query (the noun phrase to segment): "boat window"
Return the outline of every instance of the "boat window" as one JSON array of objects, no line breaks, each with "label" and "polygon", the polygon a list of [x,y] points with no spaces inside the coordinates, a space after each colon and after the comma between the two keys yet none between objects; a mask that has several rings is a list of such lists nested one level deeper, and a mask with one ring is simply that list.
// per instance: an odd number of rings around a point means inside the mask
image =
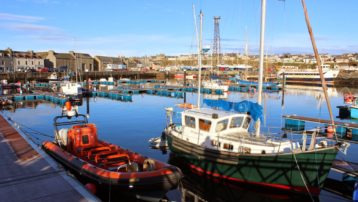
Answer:
[{"label": "boat window", "polygon": [[228,143],[224,143],[224,144],[223,148],[229,150],[233,150],[233,145]]},{"label": "boat window", "polygon": [[216,128],[216,132],[220,132],[224,130],[226,130],[228,123],[229,122],[228,119],[224,119],[226,120],[219,121],[217,124]]},{"label": "boat window", "polygon": [[88,144],[89,142],[89,140],[88,135],[84,135],[83,137],[82,135],[82,144]]},{"label": "boat window", "polygon": [[212,147],[213,146],[215,146],[220,147],[221,143],[215,140],[211,140]]},{"label": "boat window", "polygon": [[236,128],[241,127],[243,119],[243,117],[234,117],[231,119],[230,128]]},{"label": "boat window", "polygon": [[247,129],[249,126],[251,120],[248,116],[245,120],[243,127],[243,128]]},{"label": "boat window", "polygon": [[202,119],[199,119],[199,126],[200,130],[209,131],[210,131],[211,123],[211,121]]},{"label": "boat window", "polygon": [[195,125],[195,118],[194,117],[186,116],[185,117],[185,125],[189,127],[193,128],[197,127]]}]

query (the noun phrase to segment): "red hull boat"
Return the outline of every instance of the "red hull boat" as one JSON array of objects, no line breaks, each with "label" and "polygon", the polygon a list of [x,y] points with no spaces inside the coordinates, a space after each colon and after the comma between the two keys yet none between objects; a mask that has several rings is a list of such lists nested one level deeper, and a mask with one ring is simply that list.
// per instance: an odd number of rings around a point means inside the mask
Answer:
[{"label": "red hull boat", "polygon": [[[116,145],[108,143],[104,141],[98,140],[96,126],[87,122],[86,116],[82,115],[77,115],[77,117],[83,117],[83,120],[78,121],[57,122],[58,119],[68,117],[66,116],[59,116],[55,118],[55,123],[56,133],[55,142],[45,141],[42,146],[45,151],[55,159],[68,168],[88,180],[88,182],[94,182],[102,185],[106,185],[123,190],[160,191],[167,191],[176,188],[183,176],[181,170],[174,166],[152,159],[146,157],[134,152],[122,148]],[[57,127],[64,125],[73,125],[70,129],[63,128],[59,131]]]}]

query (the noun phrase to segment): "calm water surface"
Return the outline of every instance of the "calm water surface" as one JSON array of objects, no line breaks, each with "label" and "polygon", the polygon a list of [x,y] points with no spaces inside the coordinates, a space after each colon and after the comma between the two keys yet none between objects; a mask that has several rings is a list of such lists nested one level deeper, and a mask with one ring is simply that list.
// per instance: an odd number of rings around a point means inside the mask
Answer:
[{"label": "calm water surface", "polygon": [[[149,157],[181,166],[181,161],[170,156],[170,152],[164,153],[158,150],[154,150],[148,147],[148,140],[152,137],[160,136],[166,124],[165,107],[173,106],[178,103],[182,103],[183,99],[178,99],[147,95],[133,95],[133,102],[121,102],[103,98],[89,98],[89,121],[96,124],[99,132],[99,137],[102,139],[140,153]],[[174,190],[167,193],[168,199],[179,201],[194,201],[195,197],[199,201],[306,201],[311,199],[304,196],[287,195],[280,193],[276,193],[268,192],[263,189],[259,189],[249,188],[242,185],[224,184],[220,182],[214,182],[209,179],[204,179],[184,170],[185,176],[182,184],[178,190]],[[265,115],[265,120],[263,124],[263,131],[273,131],[282,127],[283,123],[282,115],[287,114],[294,114],[325,119],[329,118],[327,107],[320,89],[315,87],[298,87],[290,86],[286,91],[284,103],[282,107],[282,97],[281,93],[265,93],[263,103]],[[53,120],[54,117],[61,114],[61,108],[53,104],[43,102],[38,104],[28,103],[26,108],[18,108],[13,112],[2,112],[17,122],[47,134],[54,135]],[[334,115],[338,117],[338,110],[336,106],[343,105],[343,93],[348,89],[338,89],[330,88],[330,97]],[[254,101],[258,98],[255,95],[244,93],[230,93],[227,97],[228,100],[233,101],[250,100]],[[353,144],[348,151],[348,155],[340,154],[337,158],[358,162],[358,156],[353,154],[358,148]],[[323,201],[337,201],[344,200],[323,190],[318,200]],[[187,101],[191,103],[195,103],[197,99],[197,95],[193,93],[187,93]],[[87,114],[87,102],[85,98],[83,104],[79,109],[80,113]],[[38,142],[47,138],[38,136]],[[349,89],[354,92],[358,92],[358,89]],[[183,198],[183,192],[185,192],[185,198]]]}]

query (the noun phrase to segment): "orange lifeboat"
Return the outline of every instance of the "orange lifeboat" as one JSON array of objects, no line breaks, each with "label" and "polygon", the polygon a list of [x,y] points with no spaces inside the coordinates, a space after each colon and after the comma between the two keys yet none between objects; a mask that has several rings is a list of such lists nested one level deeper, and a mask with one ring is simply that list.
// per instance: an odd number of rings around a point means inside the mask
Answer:
[{"label": "orange lifeboat", "polygon": [[[59,116],[55,118],[56,137],[54,142],[47,141],[43,142],[42,147],[46,152],[70,170],[82,176],[89,182],[96,182],[101,186],[106,185],[123,190],[134,190],[151,191],[158,190],[167,191],[177,187],[183,175],[179,168],[157,160],[151,159],[134,152],[122,148],[118,146],[98,139],[96,126],[87,122],[87,119],[85,115],[80,114],[76,117],[83,120],[59,122],[58,120],[68,116]],[[59,129],[58,127],[62,127],[65,125],[72,125],[72,127]]]}]

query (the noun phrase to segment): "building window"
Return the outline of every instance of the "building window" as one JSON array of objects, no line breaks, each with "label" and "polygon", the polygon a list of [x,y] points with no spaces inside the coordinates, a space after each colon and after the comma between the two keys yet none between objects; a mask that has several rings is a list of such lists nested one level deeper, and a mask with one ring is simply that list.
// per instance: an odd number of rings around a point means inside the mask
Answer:
[{"label": "building window", "polygon": [[32,60],[32,65],[34,65],[34,62]]},{"label": "building window", "polygon": [[2,61],[2,65],[6,64],[4,63],[6,62]]},{"label": "building window", "polygon": [[20,65],[20,61],[18,61],[18,65]]},{"label": "building window", "polygon": [[92,71],[92,64],[89,64],[90,71]]},{"label": "building window", "polygon": [[40,65],[40,61],[38,61],[38,65]]},{"label": "building window", "polygon": [[25,61],[25,65],[28,65],[28,61]]}]

